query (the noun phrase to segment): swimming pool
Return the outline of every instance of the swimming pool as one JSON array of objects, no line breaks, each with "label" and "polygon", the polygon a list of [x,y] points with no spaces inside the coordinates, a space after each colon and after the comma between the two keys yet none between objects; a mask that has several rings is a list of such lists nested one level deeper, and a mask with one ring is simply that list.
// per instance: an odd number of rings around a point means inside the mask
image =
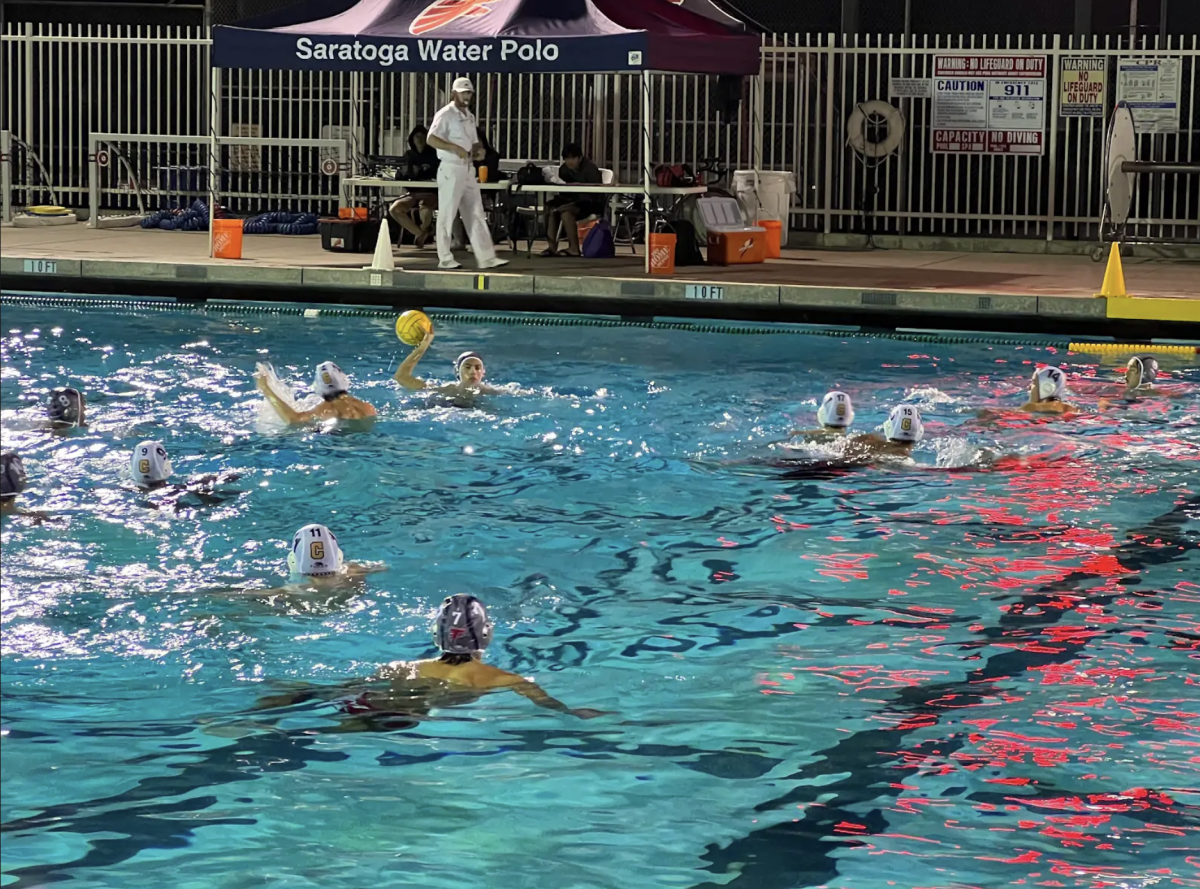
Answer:
[{"label": "swimming pool", "polygon": [[[456,323],[444,325],[420,372],[446,380],[451,358],[469,347],[483,353],[491,382],[518,381],[526,392],[462,409],[391,384],[398,346],[387,317],[57,308],[4,304],[3,444],[24,454],[32,482],[21,502],[54,520],[3,519],[3,732],[0,785],[4,886],[153,887],[465,887],[937,887],[1195,885],[1200,810],[1196,673],[1200,606],[1200,405],[1197,368],[1165,361],[1166,383],[1183,397],[1097,410],[1117,386],[1114,368],[1049,346],[919,343],[882,338]],[[534,677],[557,698],[614,713],[584,722],[503,693],[441,711],[407,731],[342,733],[334,704],[248,715],[257,697],[288,681],[331,682],[368,674],[381,662],[432,654],[428,622],[443,595],[475,591],[497,622],[489,662]],[[817,399],[833,386],[853,393],[863,432],[901,398],[922,408],[929,436],[909,463],[786,481],[753,461],[791,428],[811,426]],[[336,359],[381,416],[371,432],[258,432],[252,370],[263,359],[306,386],[316,362]],[[227,592],[282,584],[290,535],[308,521],[329,524],[349,557],[388,563],[350,600],[313,608]],[[150,510],[129,485],[129,451],[146,437],[164,441],[180,474],[236,470],[240,495],[208,509]],[[1066,367],[1082,416],[978,425],[976,408],[1015,407],[1035,362]],[[89,429],[53,437],[18,411],[67,380],[89,393]],[[998,472],[971,471],[977,447],[1022,454],[1029,462]]]}]

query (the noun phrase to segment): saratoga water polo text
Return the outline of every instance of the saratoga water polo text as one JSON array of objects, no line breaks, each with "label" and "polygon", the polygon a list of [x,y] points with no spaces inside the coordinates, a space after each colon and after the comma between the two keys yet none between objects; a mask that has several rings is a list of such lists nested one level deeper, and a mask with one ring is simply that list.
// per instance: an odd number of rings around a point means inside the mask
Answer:
[{"label": "saratoga water polo text", "polygon": [[[414,41],[420,61],[450,63],[491,61],[497,58],[501,61],[556,61],[559,56],[559,48],[557,44],[538,39],[523,42],[511,39],[475,43],[420,39]],[[383,68],[410,61],[410,47],[408,43],[366,43],[356,40],[351,43],[319,41],[307,36],[296,39],[295,56],[302,60],[374,61]]]}]

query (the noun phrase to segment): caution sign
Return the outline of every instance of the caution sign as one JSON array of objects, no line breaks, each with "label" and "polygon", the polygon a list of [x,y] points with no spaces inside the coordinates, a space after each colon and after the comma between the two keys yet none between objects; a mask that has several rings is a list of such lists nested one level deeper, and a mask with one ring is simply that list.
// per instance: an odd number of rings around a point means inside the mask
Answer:
[{"label": "caution sign", "polygon": [[1063,57],[1060,62],[1060,114],[1065,117],[1102,117],[1106,102],[1107,60],[1103,57]]}]

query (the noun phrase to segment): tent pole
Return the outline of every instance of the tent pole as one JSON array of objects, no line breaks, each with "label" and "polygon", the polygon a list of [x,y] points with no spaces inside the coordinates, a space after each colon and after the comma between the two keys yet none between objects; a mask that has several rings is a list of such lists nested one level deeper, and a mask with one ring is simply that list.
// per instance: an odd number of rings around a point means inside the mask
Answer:
[{"label": "tent pole", "polygon": [[644,270],[646,274],[650,273],[650,214],[651,196],[650,192],[651,176],[651,145],[650,122],[652,118],[651,111],[651,71],[644,69],[642,73],[642,146],[644,201],[644,233],[645,249]]},{"label": "tent pole", "polygon": [[219,136],[221,105],[221,69],[214,65],[211,69],[210,99],[208,184],[209,200],[209,258],[214,256],[215,223],[217,208],[217,177],[219,173]]},{"label": "tent pole", "polygon": [[357,159],[359,155],[359,147],[357,143],[357,131],[361,124],[359,117],[359,102],[362,85],[360,72],[352,71],[349,78],[350,106],[349,110],[350,128],[349,141],[351,153],[350,166],[352,176],[357,176]]},{"label": "tent pole", "polygon": [[[765,81],[765,63],[766,53],[760,49],[760,70],[757,78],[752,82],[753,88],[751,139],[752,143],[751,152],[751,165],[754,170],[763,170],[763,162],[765,137],[764,124],[765,111],[764,107]],[[765,34],[762,39],[764,49],[766,44]]]}]

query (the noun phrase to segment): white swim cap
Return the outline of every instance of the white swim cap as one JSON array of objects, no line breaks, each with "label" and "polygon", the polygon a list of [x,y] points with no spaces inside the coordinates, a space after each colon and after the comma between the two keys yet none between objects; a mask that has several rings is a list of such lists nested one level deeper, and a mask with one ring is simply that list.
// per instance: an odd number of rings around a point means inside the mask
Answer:
[{"label": "white swim cap", "polygon": [[485,649],[491,641],[493,626],[482,603],[474,596],[467,594],[456,594],[445,599],[439,609],[434,626],[435,644],[444,652],[458,654],[468,654]]},{"label": "white swim cap", "polygon": [[1039,401],[1043,401],[1051,399],[1060,399],[1066,393],[1066,376],[1059,368],[1047,366],[1038,369],[1032,374]]},{"label": "white swim cap", "polygon": [[340,572],[343,566],[343,555],[335,536],[326,526],[319,524],[309,524],[297,531],[293,538],[291,549],[288,556],[288,566],[293,573],[309,576],[331,575]]},{"label": "white swim cap", "polygon": [[173,472],[172,464],[164,447],[160,442],[149,440],[142,442],[135,448],[131,457],[130,468],[134,481],[143,488],[165,481]]},{"label": "white swim cap", "polygon": [[1147,355],[1132,357],[1127,364],[1126,378],[1129,388],[1138,389],[1151,387],[1158,374],[1158,362],[1156,358]]},{"label": "white swim cap", "polygon": [[826,394],[823,399],[817,413],[818,422],[827,427],[846,428],[852,424],[854,417],[854,410],[849,396],[842,392],[834,390]]},{"label": "white swim cap", "polygon": [[314,388],[321,397],[327,400],[349,392],[349,379],[339,366],[332,362],[325,362],[317,366],[314,381]]},{"label": "white swim cap", "polygon": [[899,405],[894,407],[884,425],[884,433],[886,438],[891,441],[918,442],[922,440],[924,431],[921,416],[917,408],[907,405]]}]

